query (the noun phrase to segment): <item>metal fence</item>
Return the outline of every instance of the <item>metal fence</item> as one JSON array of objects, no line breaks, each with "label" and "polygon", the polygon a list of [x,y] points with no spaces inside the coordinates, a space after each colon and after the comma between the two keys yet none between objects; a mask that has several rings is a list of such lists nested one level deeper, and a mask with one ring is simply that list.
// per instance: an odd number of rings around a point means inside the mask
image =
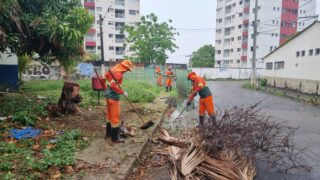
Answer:
[{"label": "metal fence", "polygon": [[[140,80],[148,82],[148,83],[156,85],[156,82],[157,78],[154,73],[155,71],[155,69],[151,67],[136,67],[133,72],[129,72],[125,74],[125,78],[129,80]],[[176,79],[173,83],[173,87],[177,89],[180,96],[186,96],[191,86],[191,84],[187,79],[188,70],[184,69],[173,69]],[[166,68],[162,67],[162,72],[164,76],[166,70],[164,69]],[[161,84],[165,84],[165,76],[162,77],[163,83]]]}]

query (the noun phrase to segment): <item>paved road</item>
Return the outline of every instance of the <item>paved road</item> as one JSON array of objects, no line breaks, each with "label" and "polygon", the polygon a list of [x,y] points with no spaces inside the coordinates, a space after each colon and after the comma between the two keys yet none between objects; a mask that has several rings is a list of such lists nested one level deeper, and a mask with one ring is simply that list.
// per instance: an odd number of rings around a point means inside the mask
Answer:
[{"label": "paved road", "polygon": [[[222,109],[229,108],[235,105],[251,105],[263,99],[264,99],[260,107],[264,108],[264,113],[271,115],[273,120],[286,122],[294,127],[299,127],[296,133],[295,138],[297,145],[303,147],[308,146],[311,152],[309,154],[313,160],[309,159],[305,159],[311,164],[319,164],[320,160],[320,108],[315,107],[286,98],[274,96],[261,92],[248,90],[243,88],[242,87],[243,82],[213,81],[208,83],[214,95],[215,104],[217,108]],[[294,175],[287,178],[289,179],[305,179],[320,180],[320,165],[314,167],[311,173],[298,172]],[[257,175],[257,179],[269,179],[284,179],[277,175],[271,170],[266,171],[266,170],[260,167],[258,172],[264,172]]]}]

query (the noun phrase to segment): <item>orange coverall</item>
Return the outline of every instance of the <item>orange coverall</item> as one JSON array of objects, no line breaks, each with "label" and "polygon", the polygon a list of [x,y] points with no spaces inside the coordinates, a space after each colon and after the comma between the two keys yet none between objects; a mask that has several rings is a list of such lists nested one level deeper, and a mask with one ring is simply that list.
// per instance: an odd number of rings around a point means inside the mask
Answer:
[{"label": "orange coverall", "polygon": [[166,79],[166,85],[167,87],[171,87],[172,86],[172,82],[173,76],[174,75],[172,70],[167,70],[166,73],[167,78]]},{"label": "orange coverall", "polygon": [[[107,80],[108,86],[108,91],[106,99],[106,119],[111,123],[111,127],[113,128],[118,127],[121,125],[120,118],[120,94],[124,94],[124,90],[120,89],[120,88],[114,80],[112,76],[109,71],[107,71],[105,76]],[[122,84],[123,78],[123,73],[127,71],[125,67],[123,67],[120,63],[113,68],[111,70],[115,78],[120,85]]]},{"label": "orange coverall", "polygon": [[[189,97],[189,102],[190,100],[191,102],[198,92],[200,96],[199,105],[199,116],[205,116],[206,111],[210,117],[211,116],[215,115],[214,105],[213,98],[209,89],[206,89],[207,92],[206,93],[210,92],[210,95],[206,96],[206,94],[200,94],[202,93],[201,91],[205,89],[203,88],[208,88],[206,82],[202,77],[198,76],[195,73],[191,75],[189,79],[193,82],[193,84],[192,88],[193,92]],[[201,97],[202,96],[204,97]]]},{"label": "orange coverall", "polygon": [[156,69],[155,73],[157,76],[157,84],[158,86],[162,86],[162,79],[161,68],[160,67],[156,67]]}]

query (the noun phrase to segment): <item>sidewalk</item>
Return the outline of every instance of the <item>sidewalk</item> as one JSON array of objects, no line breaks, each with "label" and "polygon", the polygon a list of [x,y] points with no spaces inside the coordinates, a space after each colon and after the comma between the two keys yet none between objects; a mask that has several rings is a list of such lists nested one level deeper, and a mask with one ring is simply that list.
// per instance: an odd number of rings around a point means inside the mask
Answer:
[{"label": "sidewalk", "polygon": [[[98,167],[92,170],[85,170],[84,173],[86,174],[79,173],[72,178],[75,179],[92,179],[96,180],[115,179],[125,179],[139,157],[141,152],[143,151],[147,143],[149,138],[154,132],[157,126],[162,120],[168,105],[164,104],[166,99],[160,98],[168,95],[163,93],[154,102],[143,105],[144,106],[139,108],[143,110],[145,120],[153,120],[156,124],[147,130],[143,131],[138,128],[134,137],[127,138],[125,144],[112,144],[111,140],[107,138],[107,140],[102,137],[90,138],[90,146],[82,151],[76,154],[76,159],[92,166]],[[132,112],[131,111],[127,117],[120,116],[125,120],[127,124],[138,127],[142,124],[138,119],[137,115]]]}]

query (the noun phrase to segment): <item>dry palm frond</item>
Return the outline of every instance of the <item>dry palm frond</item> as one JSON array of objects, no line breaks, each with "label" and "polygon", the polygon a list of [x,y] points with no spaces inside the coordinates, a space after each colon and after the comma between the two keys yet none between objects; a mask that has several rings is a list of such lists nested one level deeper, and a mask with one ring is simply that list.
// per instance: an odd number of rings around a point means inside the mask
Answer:
[{"label": "dry palm frond", "polygon": [[206,156],[205,155],[202,151],[200,147],[197,147],[193,145],[191,145],[182,157],[181,160],[181,167],[180,169],[182,174],[186,177],[187,177],[195,170],[198,165],[204,161]]}]

